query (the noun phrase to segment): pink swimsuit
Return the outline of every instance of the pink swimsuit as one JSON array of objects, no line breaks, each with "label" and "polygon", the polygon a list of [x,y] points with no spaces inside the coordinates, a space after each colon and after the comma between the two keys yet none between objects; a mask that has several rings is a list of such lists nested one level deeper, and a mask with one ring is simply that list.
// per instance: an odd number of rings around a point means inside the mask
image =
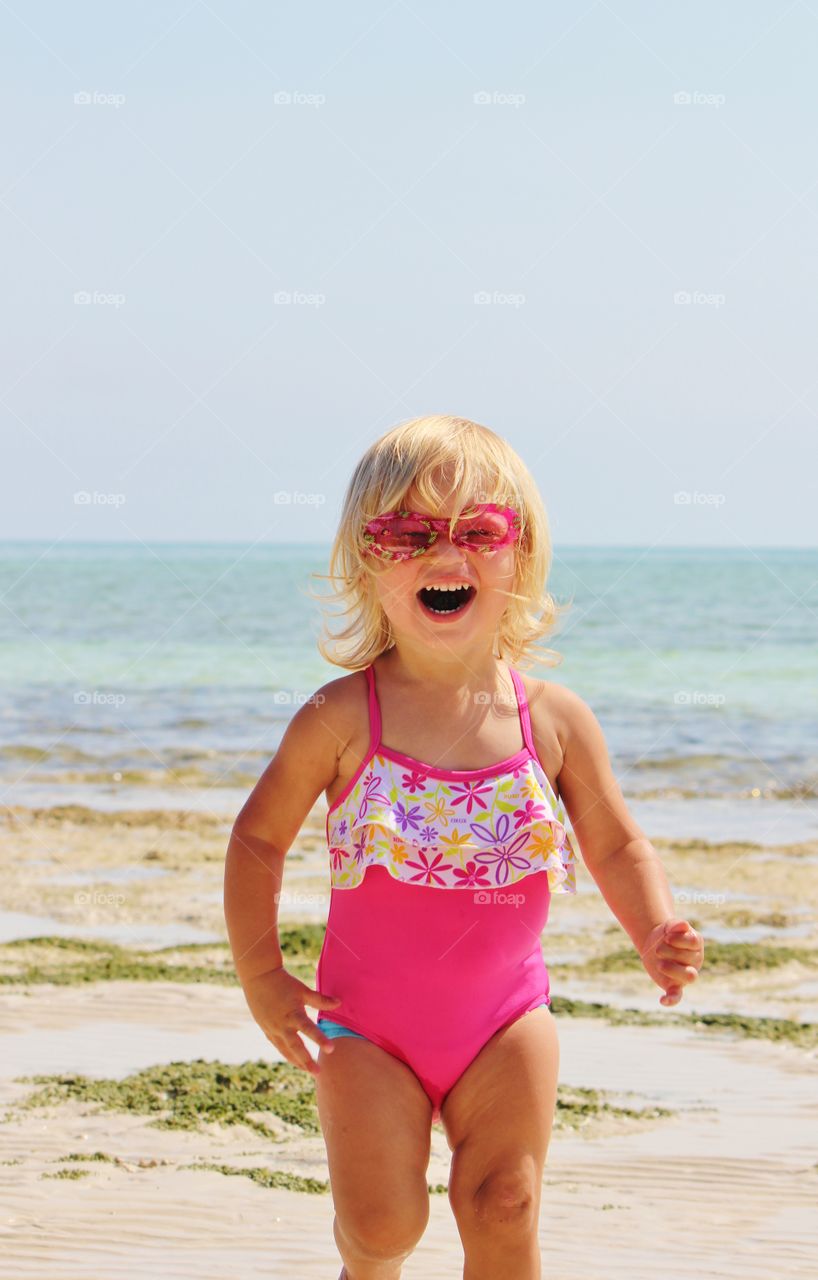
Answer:
[{"label": "pink swimsuit", "polygon": [[552,893],[576,893],[575,863],[564,810],[536,756],[524,687],[518,673],[510,667],[525,745],[512,758],[475,770],[440,770],[382,745],[374,669],[365,668],[369,689],[370,747],[364,762],[328,812],[326,828],[331,864],[331,899],[325,936],[316,972],[316,990],[342,998],[329,1018],[381,1047],[411,1067],[432,1102],[434,1121],[447,1094],[492,1035],[537,1006],[550,1003],[550,983],[540,944]]}]

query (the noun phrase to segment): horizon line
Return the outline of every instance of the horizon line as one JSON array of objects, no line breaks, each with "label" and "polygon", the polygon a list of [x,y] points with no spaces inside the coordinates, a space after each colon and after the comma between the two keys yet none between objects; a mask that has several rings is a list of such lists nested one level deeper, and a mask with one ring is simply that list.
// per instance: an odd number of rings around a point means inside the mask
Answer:
[{"label": "horizon line", "polygon": [[[324,542],[296,542],[229,539],[219,540],[179,539],[70,539],[0,537],[0,545],[13,546],[34,545],[38,546],[89,547],[129,547],[137,550],[140,546],[201,547],[261,547],[268,548],[331,549],[332,540]],[[751,545],[747,544],[671,543],[651,545],[644,543],[584,542],[565,542],[552,539],[551,548],[571,549],[626,550],[660,551],[665,550],[735,550],[780,550],[809,551],[818,550],[818,543],[810,544],[769,543]]]}]

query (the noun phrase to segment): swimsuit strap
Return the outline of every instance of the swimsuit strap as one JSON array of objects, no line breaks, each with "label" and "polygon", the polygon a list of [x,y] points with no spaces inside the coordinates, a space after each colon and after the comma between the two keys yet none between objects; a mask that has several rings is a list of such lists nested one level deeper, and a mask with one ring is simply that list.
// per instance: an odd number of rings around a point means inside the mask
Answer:
[{"label": "swimsuit strap", "polygon": [[[533,740],[528,703],[522,679],[515,669],[509,667],[517,701],[518,710],[524,744],[534,759],[539,760]],[[369,757],[373,756],[376,752],[381,740],[382,725],[379,704],[377,696],[373,665],[369,664],[365,669],[369,691],[369,710],[370,736]]]},{"label": "swimsuit strap", "polygon": [[382,729],[380,711],[376,690],[373,665],[369,664],[365,669],[369,688],[369,715],[370,731],[369,758],[374,756],[380,743]]},{"label": "swimsuit strap", "polygon": [[538,760],[537,752],[534,745],[528,703],[522,679],[516,670],[510,667],[509,669],[516,693],[518,709],[524,743],[534,760]]}]

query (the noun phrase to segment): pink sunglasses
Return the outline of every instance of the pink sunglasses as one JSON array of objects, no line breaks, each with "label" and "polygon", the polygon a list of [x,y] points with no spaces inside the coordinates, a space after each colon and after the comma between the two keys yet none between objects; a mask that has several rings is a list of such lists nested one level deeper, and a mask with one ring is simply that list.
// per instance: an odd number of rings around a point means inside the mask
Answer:
[{"label": "pink sunglasses", "polygon": [[[449,518],[436,518],[405,510],[378,515],[368,522],[362,533],[363,551],[385,560],[400,561],[416,557],[427,551],[437,540],[439,533],[448,532],[451,523]],[[449,537],[455,545],[488,555],[516,541],[521,527],[521,518],[514,508],[490,503],[476,505],[461,513]]]}]

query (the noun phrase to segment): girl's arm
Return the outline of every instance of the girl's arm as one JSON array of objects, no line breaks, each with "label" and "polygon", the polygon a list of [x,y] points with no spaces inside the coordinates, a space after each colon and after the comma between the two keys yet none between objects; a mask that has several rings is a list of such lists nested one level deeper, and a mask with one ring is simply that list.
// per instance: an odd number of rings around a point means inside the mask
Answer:
[{"label": "girl's arm", "polygon": [[304,1003],[331,1010],[338,1000],[315,992],[284,971],[278,935],[278,903],[286,855],[318,797],[337,776],[339,754],[345,743],[341,702],[330,683],[300,707],[287,726],[277,751],[234,821],[226,855],[224,882],[225,917],[235,969],[253,1016],[274,1044],[294,1063],[311,1071],[313,1062],[295,1031],[303,1031],[325,1047],[332,1045],[305,1014]]},{"label": "girl's arm", "polygon": [[583,860],[612,911],[630,937],[650,977],[666,990],[659,1002],[668,1005],[679,1002],[683,986],[695,980],[704,958],[701,936],[686,921],[677,917],[665,871],[657,852],[628,809],[611,765],[603,733],[595,714],[580,697],[562,686],[558,687],[559,734],[563,749],[563,763],[558,779],[558,788],[579,843]]}]

